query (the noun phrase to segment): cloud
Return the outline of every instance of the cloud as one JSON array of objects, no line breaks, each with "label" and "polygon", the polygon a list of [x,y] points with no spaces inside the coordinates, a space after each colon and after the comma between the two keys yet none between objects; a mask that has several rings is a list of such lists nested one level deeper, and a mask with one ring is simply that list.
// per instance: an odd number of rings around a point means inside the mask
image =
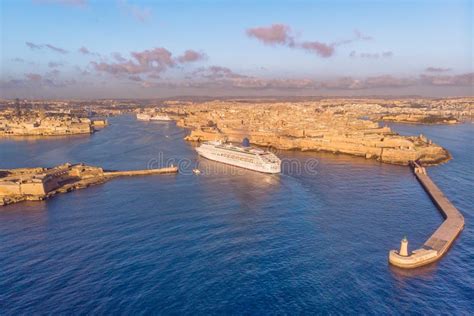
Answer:
[{"label": "cloud", "polygon": [[283,45],[287,45],[291,46],[294,42],[293,36],[290,36],[291,29],[288,25],[282,24],[274,24],[267,27],[260,27],[250,28],[246,30],[247,36],[256,38],[262,42],[267,45],[273,45],[278,44]]},{"label": "cloud", "polygon": [[422,83],[435,86],[474,86],[474,73],[464,73],[466,74],[452,75],[421,75],[420,78]]},{"label": "cloud", "polygon": [[117,1],[119,7],[124,13],[133,17],[139,21],[141,22],[145,22],[147,20],[151,17],[151,9],[146,7],[140,7],[136,5],[130,4],[125,0],[121,0]]},{"label": "cloud", "polygon": [[124,62],[126,61],[126,57],[125,59],[121,54],[117,52],[114,52],[111,54],[114,59],[119,62]]},{"label": "cloud", "polygon": [[189,80],[184,85],[188,87],[199,88],[209,88],[213,87],[226,88],[257,89],[298,89],[315,88],[315,81],[308,79],[270,79],[244,75],[237,73],[226,67],[218,66],[210,66],[208,67],[203,67],[196,70],[188,78]]},{"label": "cloud", "polygon": [[86,0],[33,0],[34,3],[39,4],[54,4],[71,6],[82,7],[86,6],[88,1]]},{"label": "cloud", "polygon": [[79,52],[85,55],[88,55],[92,53],[85,47],[83,46],[77,50],[79,51]]},{"label": "cloud", "polygon": [[373,40],[373,37],[371,36],[366,35],[361,32],[357,29],[355,29],[354,32],[355,36],[357,40],[364,40],[368,41]]},{"label": "cloud", "polygon": [[228,79],[245,78],[248,76],[241,75],[234,72],[230,69],[226,67],[218,66],[210,66],[208,67],[203,67],[198,69],[193,72],[193,76],[200,76],[200,77],[212,80]]},{"label": "cloud", "polygon": [[12,79],[7,81],[3,80],[0,80],[0,87],[4,89],[29,88],[27,89],[40,88],[57,88],[69,86],[76,84],[76,80],[58,80],[55,78],[60,72],[56,70],[54,70],[44,75],[45,76],[35,73],[27,73],[24,75],[24,79]]},{"label": "cloud", "polygon": [[55,69],[51,71],[50,71],[45,74],[45,77],[57,77],[61,72],[59,70]]},{"label": "cloud", "polygon": [[[359,78],[347,76],[329,80],[318,80],[306,78],[291,79],[265,78],[261,78],[253,76],[249,76],[237,73],[226,67],[218,66],[211,66],[197,69],[191,75],[186,77],[186,82],[173,84],[177,86],[199,88],[230,88],[253,89],[273,89],[284,90],[307,89],[344,90],[365,90],[383,88],[400,88],[414,86],[473,86],[474,73],[470,73],[452,76],[429,76],[425,75],[408,77],[398,77],[390,75],[371,76],[363,78]],[[148,81],[147,86],[158,86],[159,83],[152,84]]]},{"label": "cloud", "polygon": [[356,51],[351,51],[351,54],[350,52],[349,57],[354,58],[358,57],[361,58],[370,59],[389,58],[393,57],[393,52],[391,51],[387,51],[379,53],[359,53],[358,55]]},{"label": "cloud", "polygon": [[138,62],[141,65],[151,69],[155,68],[161,71],[168,67],[173,67],[176,63],[172,57],[172,53],[168,50],[164,48],[160,47],[149,50],[147,50],[140,52],[132,52],[131,54]]},{"label": "cloud", "polygon": [[[116,62],[109,63],[104,61],[98,62],[94,61],[90,63],[96,71],[111,74],[116,76],[129,75],[139,75],[143,74],[159,76],[159,74],[177,65],[197,61],[206,57],[204,53],[199,53],[193,50],[186,50],[184,54],[176,58],[173,55],[170,51],[162,47],[155,48],[138,52],[130,52],[131,58],[129,59],[125,58],[119,52],[111,53]],[[132,78],[137,79],[134,77],[127,77]]]},{"label": "cloud", "polygon": [[186,50],[183,55],[182,55],[177,58],[178,62],[182,63],[186,63],[193,62],[201,60],[206,59],[206,55],[203,53],[198,52],[193,50]]},{"label": "cloud", "polygon": [[25,75],[25,76],[28,80],[33,81],[37,81],[37,82],[42,80],[43,77],[39,74],[33,73],[28,73],[26,74]]},{"label": "cloud", "polygon": [[348,90],[372,89],[375,88],[396,88],[409,86],[417,83],[417,80],[414,78],[397,78],[390,75],[383,75],[379,76],[375,76],[362,79],[350,77],[343,77],[333,80],[324,81],[320,82],[320,86],[327,89]]},{"label": "cloud", "polygon": [[331,46],[338,46],[350,44],[359,41],[369,41],[373,40],[373,37],[364,34],[357,29],[355,29],[354,32],[354,36],[353,38],[341,40],[331,43]]},{"label": "cloud", "polygon": [[25,42],[25,43],[29,48],[33,50],[38,49],[40,49],[44,46],[36,44],[35,44],[31,42]]},{"label": "cloud", "polygon": [[50,44],[45,44],[45,48],[46,47],[56,52],[63,54],[67,54],[68,52],[67,50],[54,46]]},{"label": "cloud", "polygon": [[25,42],[25,43],[31,50],[41,49],[45,47],[56,52],[63,54],[67,54],[68,52],[67,50],[54,46],[50,44],[37,44],[30,42]]},{"label": "cloud", "polygon": [[78,50],[78,52],[84,55],[89,56],[96,56],[100,57],[100,54],[95,52],[90,51],[87,47],[83,46],[81,46]]},{"label": "cloud", "polygon": [[452,70],[451,68],[432,67],[428,67],[424,70],[427,72],[439,73],[442,72],[448,72]]},{"label": "cloud", "polygon": [[315,41],[313,42],[302,42],[300,46],[305,50],[309,52],[314,53],[320,56],[325,58],[330,57],[334,54],[335,50],[334,51],[334,46]]},{"label": "cloud", "polygon": [[358,30],[354,30],[354,38],[342,40],[331,43],[324,43],[320,41],[297,41],[295,37],[292,33],[291,27],[285,24],[271,24],[273,25],[256,27],[247,29],[246,33],[248,37],[255,38],[264,44],[272,46],[280,45],[296,49],[301,49],[305,51],[319,56],[325,58],[332,57],[335,53],[335,49],[337,46],[344,45],[363,40],[365,41],[374,39],[372,37],[364,34]]}]

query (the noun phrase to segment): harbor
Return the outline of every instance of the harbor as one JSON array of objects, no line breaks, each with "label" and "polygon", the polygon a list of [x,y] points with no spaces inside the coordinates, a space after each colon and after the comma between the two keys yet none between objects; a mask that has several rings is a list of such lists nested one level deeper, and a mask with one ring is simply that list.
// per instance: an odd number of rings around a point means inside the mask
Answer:
[{"label": "harbor", "polygon": [[391,250],[389,254],[389,262],[395,266],[408,269],[424,266],[441,259],[464,228],[464,217],[457,209],[447,198],[443,193],[427,174],[426,169],[416,162],[412,162],[412,166],[414,174],[424,189],[442,214],[445,220],[423,245],[420,249],[415,250],[410,254],[408,250],[408,242],[405,237],[401,242],[401,246],[399,251],[395,250]]},{"label": "harbor", "polygon": [[[276,153],[283,161],[304,163],[312,158],[318,158],[317,175],[292,173],[285,163],[280,176],[267,175],[218,163],[198,156],[193,143],[183,141],[184,131],[172,123],[150,124],[137,121],[134,115],[109,117],[109,127],[91,137],[53,138],[26,140],[3,139],[0,143],[4,170],[40,166],[58,166],[67,161],[102,167],[104,172],[179,166],[180,174],[111,177],[109,181],[55,196],[44,201],[27,201],[0,207],[0,230],[3,240],[1,247],[4,277],[1,283],[8,311],[19,314],[39,309],[66,314],[72,306],[84,306],[84,311],[119,313],[121,304],[130,301],[130,293],[148,293],[133,302],[147,304],[166,313],[195,311],[196,304],[206,313],[206,303],[223,298],[230,302],[219,311],[226,314],[236,310],[250,313],[255,312],[250,305],[241,306],[242,300],[266,300],[261,286],[272,291],[295,288],[294,295],[284,299],[297,311],[311,313],[310,308],[321,306],[344,313],[339,302],[326,294],[346,289],[343,302],[355,302],[355,312],[363,314],[372,308],[374,313],[383,314],[395,310],[401,302],[415,314],[422,314],[427,310],[447,314],[453,309],[448,300],[473,283],[471,268],[472,212],[471,175],[465,175],[471,163],[473,125],[431,126],[394,125],[393,129],[407,135],[424,134],[447,148],[453,155],[453,161],[427,170],[432,180],[464,215],[466,222],[463,232],[440,262],[414,270],[399,269],[388,263],[388,250],[398,248],[400,239],[407,233],[412,249],[421,247],[443,220],[409,168],[380,163],[369,159],[319,152],[280,151]],[[58,303],[54,294],[61,287],[72,293],[81,293]],[[456,301],[463,309],[473,305],[466,294]],[[176,308],[172,297],[193,298]],[[29,285],[26,290],[18,291],[18,282]],[[180,164],[170,157],[192,162],[188,165]],[[29,302],[30,309],[18,308],[22,302]],[[199,177],[192,173],[193,167],[201,171]],[[308,309],[301,310],[299,303],[307,304]],[[271,312],[285,312],[277,306]],[[98,310],[96,301],[105,302]],[[17,277],[28,270],[21,281]],[[446,285],[452,279],[462,281]]]}]

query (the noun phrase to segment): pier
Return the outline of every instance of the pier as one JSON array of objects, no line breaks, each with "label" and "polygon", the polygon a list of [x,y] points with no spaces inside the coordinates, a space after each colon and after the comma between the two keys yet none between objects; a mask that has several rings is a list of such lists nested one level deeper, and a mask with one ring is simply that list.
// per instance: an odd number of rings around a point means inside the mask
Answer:
[{"label": "pier", "polygon": [[127,176],[131,176],[152,175],[159,174],[174,173],[178,173],[178,167],[172,166],[168,167],[157,169],[133,170],[129,171],[104,171],[103,173],[104,177],[110,177]]},{"label": "pier", "polygon": [[445,219],[435,232],[429,238],[420,249],[415,250],[410,254],[408,251],[408,242],[405,238],[402,242],[400,251],[395,250],[391,250],[389,254],[389,262],[392,264],[401,268],[414,268],[426,265],[440,259],[448,250],[451,245],[460,233],[464,227],[464,217],[446,197],[428,175],[425,168],[415,162],[412,165],[414,174],[424,189],[431,198]]}]

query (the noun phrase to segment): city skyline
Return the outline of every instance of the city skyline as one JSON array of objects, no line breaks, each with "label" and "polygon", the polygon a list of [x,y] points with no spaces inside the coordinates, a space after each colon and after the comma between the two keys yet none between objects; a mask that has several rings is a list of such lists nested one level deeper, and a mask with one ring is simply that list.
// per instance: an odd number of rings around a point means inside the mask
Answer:
[{"label": "city skyline", "polygon": [[472,95],[472,5],[470,1],[424,1],[393,3],[382,1],[363,1],[356,4],[346,1],[293,1],[236,2],[224,1],[177,2],[155,1],[26,0],[2,2],[1,98],[56,98],[143,98],[195,95],[221,96],[230,95],[262,96],[269,95],[420,95],[433,97]]}]

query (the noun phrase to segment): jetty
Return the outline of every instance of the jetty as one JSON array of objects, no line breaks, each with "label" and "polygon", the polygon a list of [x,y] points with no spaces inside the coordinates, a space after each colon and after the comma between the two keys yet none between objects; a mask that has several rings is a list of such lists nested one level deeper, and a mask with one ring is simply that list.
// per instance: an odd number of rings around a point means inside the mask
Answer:
[{"label": "jetty", "polygon": [[104,177],[110,177],[129,176],[135,176],[152,175],[161,174],[172,173],[176,173],[178,172],[178,168],[174,166],[170,166],[172,167],[168,167],[156,169],[134,170],[126,171],[104,171],[103,174]]},{"label": "jetty", "polygon": [[440,259],[447,251],[464,227],[464,218],[454,205],[449,200],[427,174],[426,169],[416,162],[412,162],[412,167],[414,174],[424,189],[431,198],[445,219],[435,232],[429,238],[420,249],[415,250],[410,254],[408,250],[408,242],[406,238],[402,239],[400,250],[391,250],[389,253],[389,262],[393,265],[402,268],[415,268],[429,264]]}]

